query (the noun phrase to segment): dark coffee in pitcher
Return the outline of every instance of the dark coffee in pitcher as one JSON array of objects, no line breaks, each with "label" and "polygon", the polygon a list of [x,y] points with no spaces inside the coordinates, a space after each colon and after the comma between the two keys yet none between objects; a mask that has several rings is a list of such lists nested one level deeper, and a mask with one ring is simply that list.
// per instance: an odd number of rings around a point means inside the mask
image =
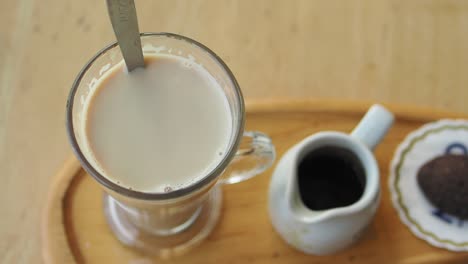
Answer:
[{"label": "dark coffee in pitcher", "polygon": [[325,210],[340,207],[348,206],[358,201],[361,197],[364,191],[365,185],[365,172],[360,160],[353,152],[341,147],[327,146],[316,149],[305,155],[299,163],[298,168],[298,181],[300,197],[305,206],[312,210]]}]

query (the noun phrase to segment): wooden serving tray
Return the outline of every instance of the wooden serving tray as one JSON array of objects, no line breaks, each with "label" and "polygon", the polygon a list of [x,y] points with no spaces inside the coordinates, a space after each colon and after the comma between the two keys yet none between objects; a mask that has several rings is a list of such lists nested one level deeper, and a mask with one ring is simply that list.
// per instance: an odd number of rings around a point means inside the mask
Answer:
[{"label": "wooden serving tray", "polygon": [[[375,154],[380,165],[382,196],[381,203],[370,229],[358,244],[338,254],[322,257],[306,255],[290,247],[275,233],[270,222],[267,210],[267,195],[272,168],[251,180],[238,184],[223,187],[224,193],[222,215],[213,233],[196,249],[180,257],[163,262],[168,263],[377,263],[468,263],[468,253],[456,253],[434,247],[415,237],[401,221],[391,203],[387,180],[389,164],[396,147],[410,131],[417,129],[422,124],[442,118],[468,118],[466,115],[397,106],[386,106],[396,114],[396,122],[385,139],[376,149]],[[159,259],[143,255],[120,244],[110,231],[105,222],[102,207],[102,193],[98,184],[82,170],[76,159],[72,158],[64,166],[53,181],[45,209],[42,229],[43,253],[46,263],[118,263],[139,264],[162,263]],[[302,139],[318,131],[331,130],[350,132],[371,104],[334,101],[292,101],[267,101],[247,104],[247,118],[246,129],[262,131],[270,135],[276,147],[278,159],[289,148]]]}]

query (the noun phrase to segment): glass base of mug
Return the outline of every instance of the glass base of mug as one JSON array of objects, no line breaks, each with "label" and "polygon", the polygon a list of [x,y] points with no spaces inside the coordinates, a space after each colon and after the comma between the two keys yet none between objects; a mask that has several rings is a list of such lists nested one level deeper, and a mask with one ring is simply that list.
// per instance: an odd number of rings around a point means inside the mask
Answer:
[{"label": "glass base of mug", "polygon": [[189,219],[187,225],[184,224],[183,229],[179,232],[169,235],[160,235],[150,234],[141,230],[133,224],[126,218],[114,199],[105,193],[103,198],[104,206],[104,211],[107,222],[117,239],[125,245],[135,248],[147,254],[158,256],[165,259],[184,254],[201,243],[213,230],[220,216],[222,200],[222,194],[221,185],[217,184],[211,189],[205,202],[201,205],[200,210],[193,219]]}]

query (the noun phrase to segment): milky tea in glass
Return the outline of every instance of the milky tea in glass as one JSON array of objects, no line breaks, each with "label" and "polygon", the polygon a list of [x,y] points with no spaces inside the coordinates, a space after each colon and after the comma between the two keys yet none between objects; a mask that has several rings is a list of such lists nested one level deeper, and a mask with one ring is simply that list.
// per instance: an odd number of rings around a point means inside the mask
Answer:
[{"label": "milky tea in glass", "polygon": [[213,229],[219,217],[221,205],[221,184],[236,183],[252,177],[270,167],[275,157],[275,151],[270,139],[260,132],[244,132],[244,103],[240,89],[232,73],[221,59],[209,49],[198,42],[182,36],[168,33],[142,33],[141,38],[145,60],[145,68],[127,72],[118,46],[114,43],[103,49],[88,62],[79,74],[71,90],[67,104],[67,130],[72,147],[83,167],[104,189],[104,212],[108,223],[113,232],[122,243],[161,257],[169,257],[186,252],[206,238]]}]

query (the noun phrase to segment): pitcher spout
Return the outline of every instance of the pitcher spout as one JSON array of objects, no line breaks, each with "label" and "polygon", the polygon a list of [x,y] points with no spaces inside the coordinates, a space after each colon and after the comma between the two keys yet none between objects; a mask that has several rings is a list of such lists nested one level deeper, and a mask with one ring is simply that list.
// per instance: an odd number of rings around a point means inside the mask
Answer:
[{"label": "pitcher spout", "polygon": [[331,214],[326,211],[319,211],[313,210],[307,207],[302,200],[300,193],[298,184],[298,180],[296,174],[291,174],[294,175],[290,180],[288,188],[286,193],[287,205],[292,217],[294,217],[298,222],[311,224],[316,223],[332,216]]}]

